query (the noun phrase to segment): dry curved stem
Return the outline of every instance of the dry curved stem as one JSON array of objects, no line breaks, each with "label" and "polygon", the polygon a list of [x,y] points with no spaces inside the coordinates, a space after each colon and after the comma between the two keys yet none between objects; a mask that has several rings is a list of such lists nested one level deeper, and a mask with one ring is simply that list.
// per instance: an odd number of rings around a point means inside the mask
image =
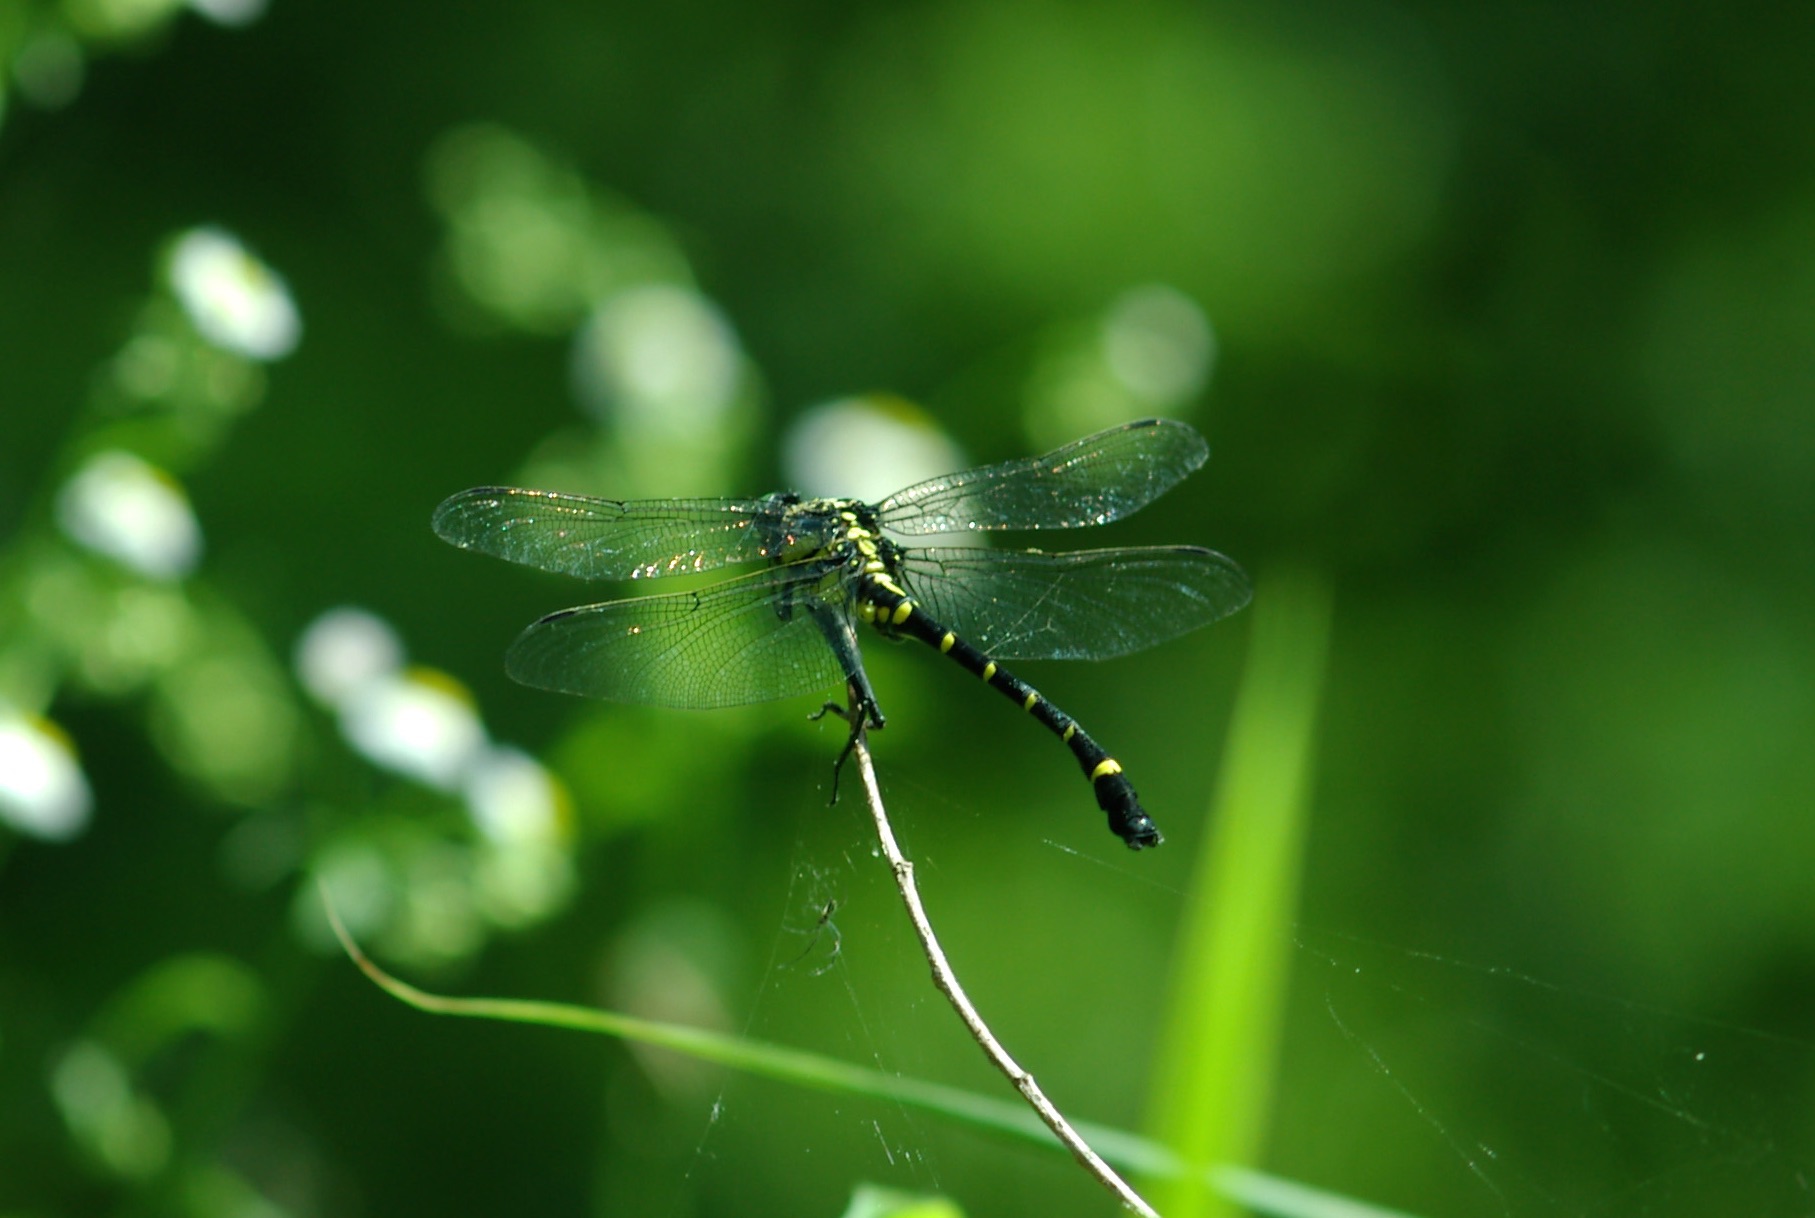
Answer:
[{"label": "dry curved stem", "polygon": [[883,851],[931,970],[935,986],[943,993],[988,1059],[1012,1084],[1047,1127],[1080,1164],[1121,1202],[1125,1209],[1148,1218],[1160,1217],[1084,1140],[1044,1094],[1031,1074],[1017,1063],[996,1038],[965,993],[945,955],[924,909],[914,876],[914,864],[902,854],[886,814],[866,738],[864,717],[858,711],[848,748],[857,762],[867,800]]}]

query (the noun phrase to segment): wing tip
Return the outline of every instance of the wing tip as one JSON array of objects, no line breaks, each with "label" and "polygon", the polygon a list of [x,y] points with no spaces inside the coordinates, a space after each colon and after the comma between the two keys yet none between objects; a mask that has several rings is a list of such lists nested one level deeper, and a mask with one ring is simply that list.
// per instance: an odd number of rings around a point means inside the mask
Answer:
[{"label": "wing tip", "polygon": [[1194,472],[1206,463],[1210,455],[1210,446],[1201,433],[1192,424],[1180,419],[1156,416],[1134,421],[1124,425],[1119,430],[1125,431],[1152,430],[1178,437],[1175,441],[1185,475]]},{"label": "wing tip", "polygon": [[451,543],[464,548],[471,544],[471,539],[458,527],[469,510],[474,505],[496,507],[513,488],[498,486],[480,486],[457,492],[442,501],[431,514],[431,528],[438,536]]}]

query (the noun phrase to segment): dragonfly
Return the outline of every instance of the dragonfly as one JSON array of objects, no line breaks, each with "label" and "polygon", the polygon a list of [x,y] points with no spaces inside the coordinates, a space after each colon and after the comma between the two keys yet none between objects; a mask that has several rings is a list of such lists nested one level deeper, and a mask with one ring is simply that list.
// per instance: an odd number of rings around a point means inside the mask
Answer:
[{"label": "dragonfly", "polygon": [[896,538],[1070,529],[1108,524],[1144,508],[1206,462],[1209,446],[1194,429],[1176,420],[1146,419],[1105,430],[1037,456],[955,472],[913,484],[875,503],[778,492],[751,498],[679,498],[621,501],[497,485],[458,492],[435,509],[432,528],[453,546],[588,580],[633,582],[748,565],[756,569],[697,589],[613,600],[553,612],[530,625],[507,650],[506,671],[527,686],[615,702],[698,709],[748,704],[825,691],[843,681],[850,694],[852,736],[886,721],[863,665],[860,634],[926,643],[1006,697],[1063,742],[1081,768],[1112,831],[1132,850],[1159,845],[1163,839],[1116,759],[1070,716],[1003,665],[1002,661],[1105,660],[1149,648],[1231,615],[1251,600],[1250,580],[1233,560],[1208,548],[1186,545],[1122,547],[1062,552],[977,546],[911,546]]}]

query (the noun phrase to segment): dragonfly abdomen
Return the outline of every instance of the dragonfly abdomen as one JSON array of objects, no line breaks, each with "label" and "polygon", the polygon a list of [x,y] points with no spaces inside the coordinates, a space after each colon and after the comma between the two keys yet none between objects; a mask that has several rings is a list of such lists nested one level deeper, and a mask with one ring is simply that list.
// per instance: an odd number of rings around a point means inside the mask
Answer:
[{"label": "dragonfly abdomen", "polygon": [[885,634],[916,638],[939,651],[1015,703],[1063,741],[1079,763],[1113,832],[1133,850],[1159,845],[1164,839],[1141,805],[1120,764],[1069,715],[1027,683],[955,633],[930,617],[887,576],[869,578],[861,595],[864,617]]}]

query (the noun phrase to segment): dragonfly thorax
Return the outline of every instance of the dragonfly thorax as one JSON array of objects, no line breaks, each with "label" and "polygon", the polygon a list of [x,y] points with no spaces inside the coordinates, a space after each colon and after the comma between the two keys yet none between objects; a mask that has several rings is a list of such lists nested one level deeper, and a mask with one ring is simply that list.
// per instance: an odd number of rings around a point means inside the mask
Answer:
[{"label": "dragonfly thorax", "polygon": [[815,565],[821,572],[818,594],[827,603],[852,605],[860,619],[893,636],[892,627],[905,618],[908,595],[900,583],[901,548],[881,532],[876,505],[853,499],[803,499],[791,493],[777,493],[766,501],[778,509],[765,550],[771,561],[779,565]]}]

